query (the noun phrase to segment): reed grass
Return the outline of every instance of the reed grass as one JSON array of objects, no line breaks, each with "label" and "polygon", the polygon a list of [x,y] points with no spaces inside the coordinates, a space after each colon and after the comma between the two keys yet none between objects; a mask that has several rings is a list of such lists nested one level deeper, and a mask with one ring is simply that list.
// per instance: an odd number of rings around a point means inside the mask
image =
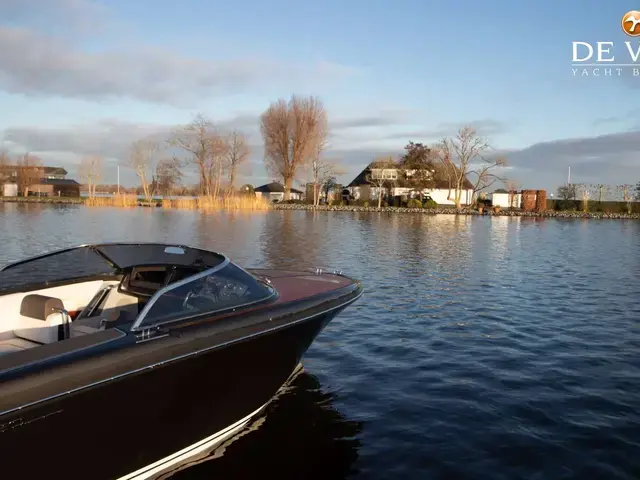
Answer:
[{"label": "reed grass", "polygon": [[110,197],[98,197],[88,198],[85,203],[88,206],[105,207],[103,206],[124,207],[134,207],[138,206],[139,201],[137,195],[133,194],[117,194]]},{"label": "reed grass", "polygon": [[195,209],[205,211],[237,210],[252,211],[262,211],[271,209],[271,205],[268,201],[258,197],[242,196],[231,196],[218,199],[213,197],[202,196],[194,198],[168,199],[162,199],[162,208],[189,209]]}]

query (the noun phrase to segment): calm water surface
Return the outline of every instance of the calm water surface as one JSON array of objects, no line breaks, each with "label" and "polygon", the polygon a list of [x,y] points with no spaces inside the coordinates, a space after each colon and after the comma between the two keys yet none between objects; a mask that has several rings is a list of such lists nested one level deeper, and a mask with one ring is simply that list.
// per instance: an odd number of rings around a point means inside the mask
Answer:
[{"label": "calm water surface", "polygon": [[454,217],[332,212],[286,212],[218,214],[142,209],[124,210],[61,206],[0,204],[0,264],[58,247],[88,242],[119,241],[164,241],[185,243],[220,250],[242,265],[278,267],[334,267],[363,280],[366,294],[331,323],[310,349],[304,361],[305,373],[296,379],[293,390],[273,403],[260,427],[227,446],[213,458],[175,475],[180,479],[231,478],[415,478],[474,479],[640,478],[640,221]]}]

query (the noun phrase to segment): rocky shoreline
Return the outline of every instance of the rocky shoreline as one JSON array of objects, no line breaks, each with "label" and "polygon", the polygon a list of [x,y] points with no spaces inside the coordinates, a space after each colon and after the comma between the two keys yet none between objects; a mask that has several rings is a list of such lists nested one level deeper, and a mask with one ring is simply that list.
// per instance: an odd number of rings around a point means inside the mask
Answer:
[{"label": "rocky shoreline", "polygon": [[272,208],[275,210],[304,210],[327,211],[367,212],[400,213],[427,214],[433,215],[437,214],[460,215],[495,216],[528,217],[561,218],[583,218],[606,219],[636,219],[640,220],[640,214],[607,213],[599,212],[557,211],[553,210],[549,210],[542,212],[531,212],[502,210],[498,212],[488,211],[481,213],[474,209],[466,208],[459,209],[451,208],[436,208],[432,209],[418,208],[394,207],[383,207],[379,208],[375,207],[351,206],[334,206],[320,205],[315,207],[311,205],[303,204],[274,204]]}]

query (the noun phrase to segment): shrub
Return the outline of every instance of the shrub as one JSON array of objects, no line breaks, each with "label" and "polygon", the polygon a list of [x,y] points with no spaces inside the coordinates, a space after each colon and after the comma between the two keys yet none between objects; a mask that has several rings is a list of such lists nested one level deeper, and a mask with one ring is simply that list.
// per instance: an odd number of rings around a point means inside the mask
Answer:
[{"label": "shrub", "polygon": [[423,204],[424,209],[425,208],[432,209],[439,207],[438,206],[437,202],[430,198],[426,200],[425,200]]},{"label": "shrub", "polygon": [[419,199],[412,198],[407,201],[407,207],[410,208],[422,208],[422,204]]}]

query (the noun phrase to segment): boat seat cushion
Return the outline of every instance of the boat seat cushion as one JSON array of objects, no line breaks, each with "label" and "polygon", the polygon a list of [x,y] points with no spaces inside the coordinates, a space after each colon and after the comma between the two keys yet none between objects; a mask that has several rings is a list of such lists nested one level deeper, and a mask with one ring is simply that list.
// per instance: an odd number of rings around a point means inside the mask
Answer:
[{"label": "boat seat cushion", "polygon": [[57,308],[64,308],[63,302],[60,299],[36,294],[25,295],[20,310],[20,328],[14,329],[13,332],[16,336],[22,339],[43,344],[53,343],[60,339],[60,330],[59,325],[64,324],[65,318],[63,314],[55,310]]},{"label": "boat seat cushion", "polygon": [[20,315],[44,321],[52,313],[56,312],[56,309],[61,309],[65,308],[61,299],[38,294],[29,294],[23,298],[20,309]]}]

